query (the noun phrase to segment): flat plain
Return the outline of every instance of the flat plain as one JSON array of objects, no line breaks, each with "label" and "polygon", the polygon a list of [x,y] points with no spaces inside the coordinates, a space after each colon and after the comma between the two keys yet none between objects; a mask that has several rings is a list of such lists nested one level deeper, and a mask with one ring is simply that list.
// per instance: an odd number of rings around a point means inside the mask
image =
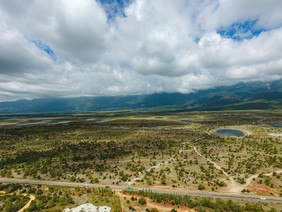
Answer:
[{"label": "flat plain", "polygon": [[[41,115],[2,116],[0,131],[0,172],[1,178],[36,180],[41,181],[51,181],[93,184],[104,186],[120,186],[126,188],[136,188],[140,190],[145,188],[190,191],[196,191],[226,194],[235,194],[281,198],[282,178],[282,136],[282,129],[280,128],[282,117],[282,111],[222,111],[224,112],[156,113],[134,113],[124,114],[114,113],[104,114],[100,113]],[[215,132],[219,129],[236,129],[242,131],[245,136],[241,137],[220,135]],[[126,199],[126,194],[119,194],[120,198]],[[126,201],[125,207],[133,207]],[[273,207],[281,208],[280,202]],[[271,204],[263,208],[271,208]],[[137,202],[132,201],[136,206]]]}]

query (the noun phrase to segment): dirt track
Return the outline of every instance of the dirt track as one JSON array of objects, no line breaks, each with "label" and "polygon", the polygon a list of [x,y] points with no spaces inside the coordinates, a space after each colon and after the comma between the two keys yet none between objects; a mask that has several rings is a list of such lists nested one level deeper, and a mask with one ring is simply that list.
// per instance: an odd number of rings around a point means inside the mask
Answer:
[{"label": "dirt track", "polygon": [[[228,186],[228,190],[231,192],[237,193],[241,193],[242,190],[247,188],[250,185],[253,178],[257,178],[259,174],[253,175],[251,176],[247,179],[245,184],[243,185],[240,184],[235,181],[232,176],[228,175],[220,166],[211,160],[207,158],[206,158],[201,154],[200,154],[196,148],[195,146],[194,149],[194,150],[199,156],[208,161],[214,165],[216,169],[221,170],[225,176],[229,179],[230,183]],[[265,174],[266,176],[270,176],[274,173],[272,172],[270,173]],[[278,170],[277,173],[281,173],[282,171],[282,170]]]},{"label": "dirt track", "polygon": [[[18,211],[18,212],[22,212],[29,207],[32,201],[36,199],[36,197],[34,195],[30,194],[29,198],[30,196],[30,198],[29,202],[22,208],[19,210]],[[0,191],[0,194],[5,194],[7,193],[4,191]],[[22,194],[25,196],[27,196],[27,194]],[[11,194],[7,194],[8,195],[12,195],[12,192]]]},{"label": "dirt track", "polygon": [[[36,199],[36,197],[35,196],[31,194],[30,196],[30,200],[29,201],[23,208],[18,211],[18,212],[22,212],[29,207],[32,201]],[[28,194],[23,194],[26,195]]]}]

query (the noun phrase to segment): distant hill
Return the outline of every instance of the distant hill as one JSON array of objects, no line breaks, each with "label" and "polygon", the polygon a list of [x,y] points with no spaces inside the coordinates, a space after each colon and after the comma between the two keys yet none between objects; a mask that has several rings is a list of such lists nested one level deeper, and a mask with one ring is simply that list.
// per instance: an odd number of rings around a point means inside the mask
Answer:
[{"label": "distant hill", "polygon": [[30,113],[53,112],[67,112],[88,111],[111,110],[142,109],[167,109],[190,110],[206,110],[257,109],[282,109],[282,80],[277,81],[269,82],[256,82],[240,83],[230,86],[222,86],[211,89],[201,90],[188,94],[176,93],[156,93],[148,95],[118,96],[90,97],[66,98],[42,98],[30,100],[21,100],[10,102],[0,102],[0,113]]}]

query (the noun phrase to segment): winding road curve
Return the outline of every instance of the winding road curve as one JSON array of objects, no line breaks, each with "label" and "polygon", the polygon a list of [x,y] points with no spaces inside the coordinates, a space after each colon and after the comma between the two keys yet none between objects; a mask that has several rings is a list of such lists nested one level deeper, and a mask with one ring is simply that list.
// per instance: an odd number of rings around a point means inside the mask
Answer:
[{"label": "winding road curve", "polygon": [[[34,195],[30,194],[30,199],[26,205],[24,207],[17,211],[18,212],[22,212],[28,208],[33,200],[37,199],[36,198]],[[6,192],[4,191],[0,191],[0,197],[2,193],[2,195],[12,195],[12,193],[10,194],[6,194]],[[27,194],[23,194],[21,195],[27,196]]]},{"label": "winding road curve", "polygon": [[[37,199],[36,198],[35,196],[31,194],[30,196],[30,200],[29,201],[23,208],[18,211],[18,212],[22,212],[28,208],[33,200]],[[26,193],[25,195],[27,195]]]}]

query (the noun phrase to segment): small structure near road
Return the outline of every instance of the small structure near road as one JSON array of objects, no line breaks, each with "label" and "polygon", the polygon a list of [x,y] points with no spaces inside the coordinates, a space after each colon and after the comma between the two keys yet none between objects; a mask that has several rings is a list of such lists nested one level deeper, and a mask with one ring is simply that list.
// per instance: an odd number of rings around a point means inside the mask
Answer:
[{"label": "small structure near road", "polygon": [[64,212],[110,212],[111,210],[111,208],[107,206],[97,206],[99,207],[92,205],[94,204],[88,203],[86,204],[84,204],[72,209],[70,208],[64,209]]}]

